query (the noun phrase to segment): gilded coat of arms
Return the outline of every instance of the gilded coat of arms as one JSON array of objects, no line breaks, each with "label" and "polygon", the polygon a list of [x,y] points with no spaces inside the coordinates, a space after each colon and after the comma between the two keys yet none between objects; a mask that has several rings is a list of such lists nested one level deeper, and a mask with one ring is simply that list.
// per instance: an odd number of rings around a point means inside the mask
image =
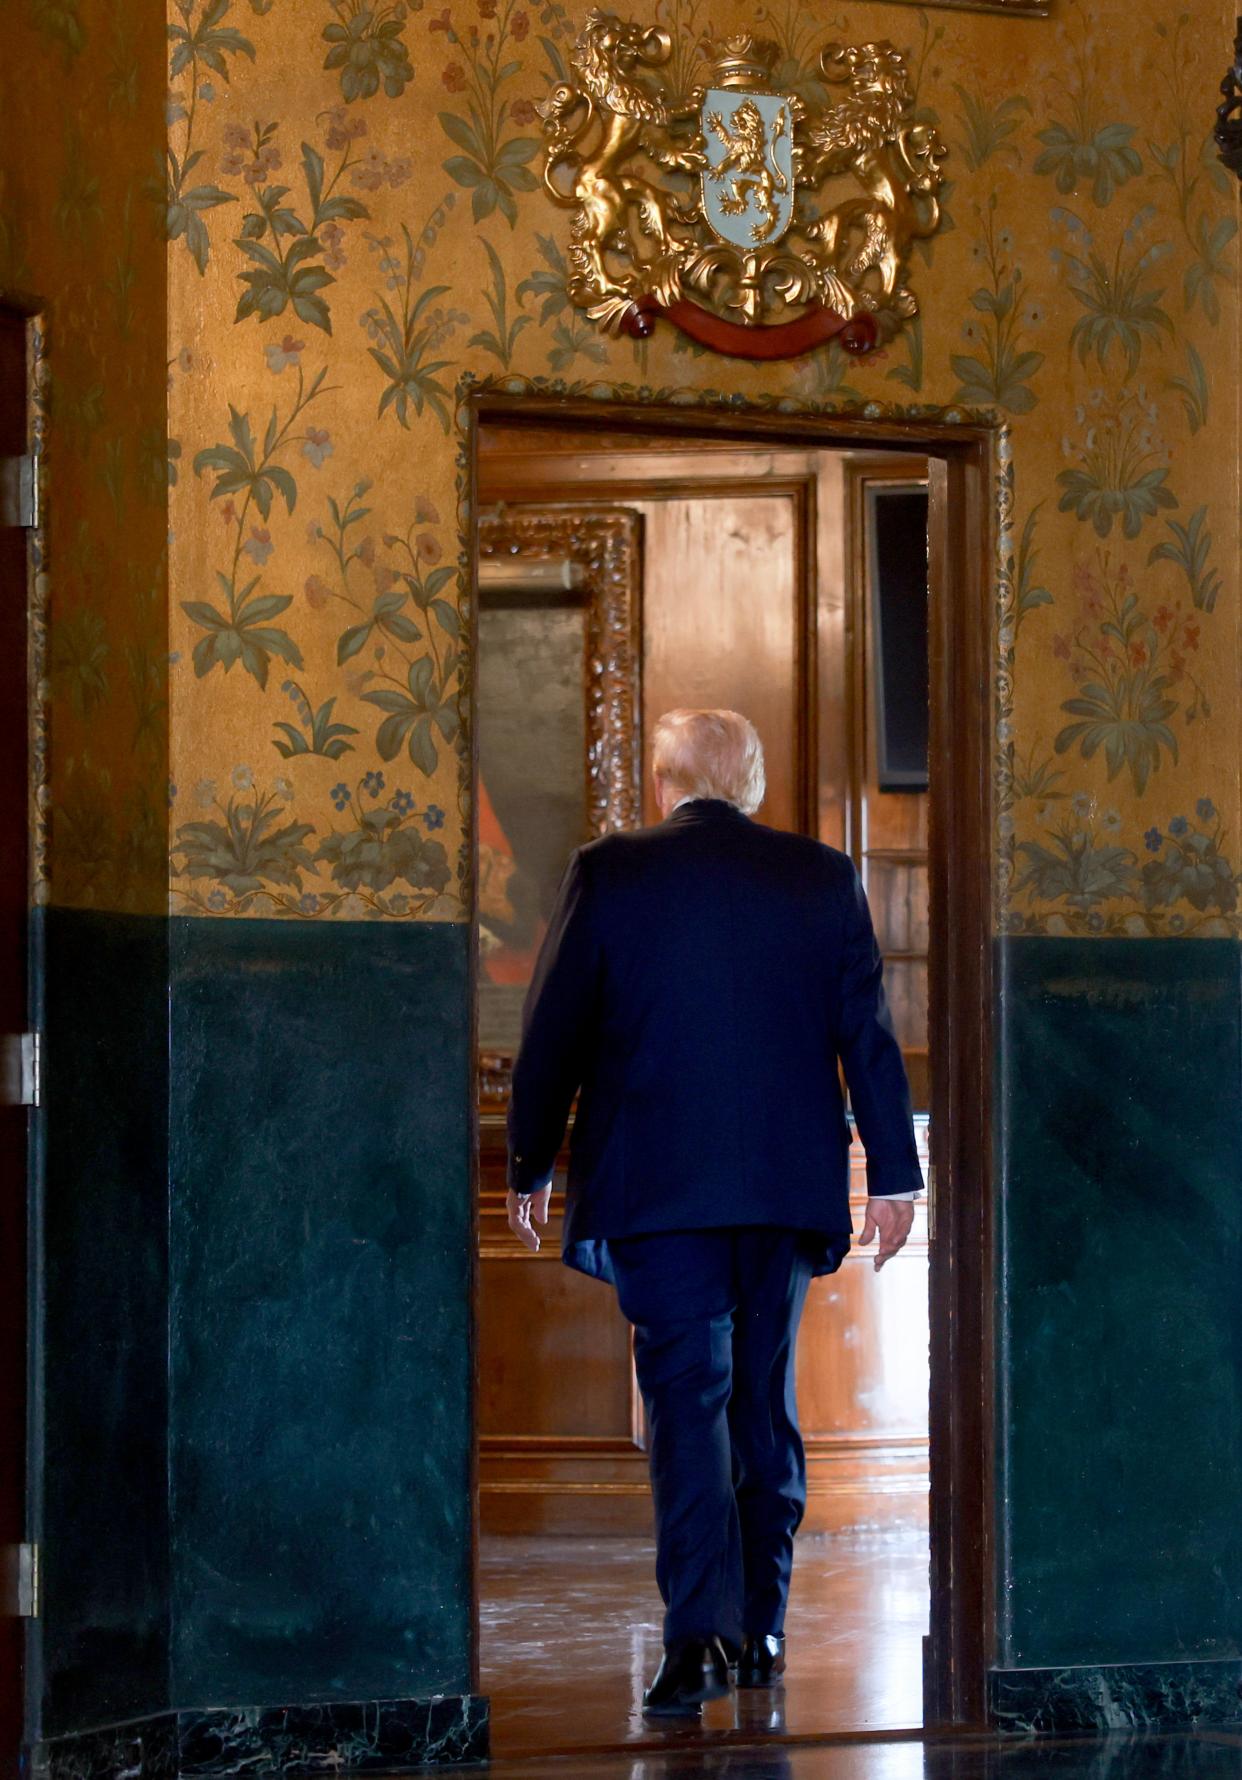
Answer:
[{"label": "gilded coat of arms", "polygon": [[915,119],[905,58],[886,41],[825,48],[811,77],[781,82],[777,46],[748,32],[707,45],[703,83],[677,95],[665,75],[672,48],[669,34],[593,9],[569,60],[574,79],[558,84],[540,107],[547,143],[543,180],[554,201],[572,211],[569,292],[572,301],[607,329],[645,338],[662,313],[702,344],[747,357],[778,358],[809,350],[836,335],[850,351],[865,352],[918,311],[907,273],[911,247],[937,230],[943,149],[933,128]]}]

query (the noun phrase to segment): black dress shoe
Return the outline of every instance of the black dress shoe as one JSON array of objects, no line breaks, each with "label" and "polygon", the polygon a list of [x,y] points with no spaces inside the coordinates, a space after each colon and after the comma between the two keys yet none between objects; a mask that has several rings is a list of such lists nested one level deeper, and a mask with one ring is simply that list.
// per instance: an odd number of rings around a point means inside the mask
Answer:
[{"label": "black dress shoe", "polygon": [[702,1703],[722,1696],[728,1692],[729,1682],[727,1660],[718,1640],[681,1640],[667,1646],[655,1678],[644,1695],[643,1709],[646,1714],[661,1716],[697,1715]]},{"label": "black dress shoe", "polygon": [[785,1640],[783,1636],[747,1637],[737,1666],[736,1685],[740,1688],[759,1688],[771,1686],[778,1682],[785,1669]]}]

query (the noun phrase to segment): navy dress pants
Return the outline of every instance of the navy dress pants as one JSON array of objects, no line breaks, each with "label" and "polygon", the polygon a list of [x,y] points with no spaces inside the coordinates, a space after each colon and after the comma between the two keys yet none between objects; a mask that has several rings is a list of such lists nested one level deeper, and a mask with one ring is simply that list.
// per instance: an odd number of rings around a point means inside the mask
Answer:
[{"label": "navy dress pants", "polygon": [[783,1631],[796,1530],[805,1511],[805,1456],[797,1422],[794,1382],[795,1342],[813,1264],[799,1231],[741,1226],[608,1240],[621,1310],[635,1329],[636,1370],[647,1413],[657,1540],[657,1581],[665,1606],[664,1641],[719,1636],[727,1645]]}]

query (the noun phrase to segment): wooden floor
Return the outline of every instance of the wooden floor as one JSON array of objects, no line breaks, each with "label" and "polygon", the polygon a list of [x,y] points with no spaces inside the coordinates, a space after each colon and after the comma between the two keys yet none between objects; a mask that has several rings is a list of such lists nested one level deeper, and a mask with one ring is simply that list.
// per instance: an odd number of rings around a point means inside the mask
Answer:
[{"label": "wooden floor", "polygon": [[935,1742],[877,1740],[816,1747],[754,1743],[593,1756],[499,1760],[488,1771],[492,1780],[1242,1780],[1242,1737],[1225,1732],[1196,1732],[1066,1739],[973,1737]]},{"label": "wooden floor", "polygon": [[632,1748],[658,1749],[692,1740],[728,1746],[758,1736],[913,1730],[922,1724],[922,1643],[928,1620],[928,1564],[926,1532],[904,1530],[813,1536],[798,1541],[787,1631],[788,1672],[783,1690],[740,1692],[704,1708],[701,1726],[651,1725],[641,1717],[641,1693],[659,1661],[661,1607],[654,1580],[652,1547],[643,1540],[493,1537],[482,1542],[480,1587],[482,1690],[492,1698],[492,1755],[498,1759]]}]

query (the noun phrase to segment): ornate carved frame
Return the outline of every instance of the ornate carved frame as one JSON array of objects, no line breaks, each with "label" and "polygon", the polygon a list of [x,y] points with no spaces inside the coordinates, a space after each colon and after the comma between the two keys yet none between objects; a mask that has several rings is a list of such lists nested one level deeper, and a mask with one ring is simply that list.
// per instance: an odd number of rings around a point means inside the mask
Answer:
[{"label": "ornate carved frame", "polygon": [[[586,783],[588,824],[592,836],[638,824],[641,819],[641,630],[642,514],[617,506],[542,504],[537,507],[509,506],[480,511],[477,526],[478,559],[569,560],[580,570],[585,623]],[[480,1108],[498,1112],[507,1104],[512,1059],[504,1054],[479,1052]]]}]

